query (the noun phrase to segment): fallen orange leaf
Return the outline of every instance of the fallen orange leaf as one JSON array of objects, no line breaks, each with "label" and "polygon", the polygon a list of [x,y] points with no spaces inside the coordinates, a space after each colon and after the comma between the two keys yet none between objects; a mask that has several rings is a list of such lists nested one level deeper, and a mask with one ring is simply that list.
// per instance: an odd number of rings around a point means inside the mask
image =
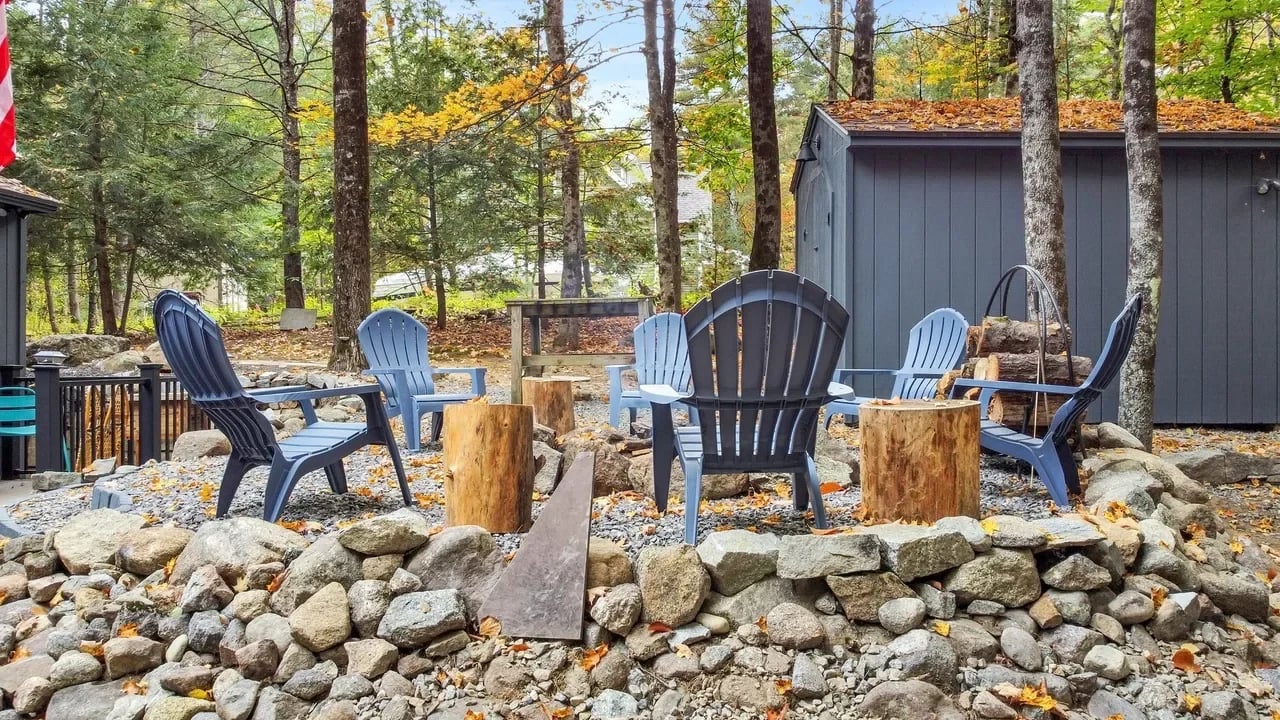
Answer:
[{"label": "fallen orange leaf", "polygon": [[1177,669],[1185,672],[1194,673],[1200,672],[1201,668],[1198,664],[1195,657],[1195,653],[1184,646],[1175,651],[1172,657],[1173,666]]},{"label": "fallen orange leaf", "polygon": [[608,644],[603,644],[594,649],[584,650],[582,660],[579,662],[582,669],[589,672],[608,654],[609,650]]}]

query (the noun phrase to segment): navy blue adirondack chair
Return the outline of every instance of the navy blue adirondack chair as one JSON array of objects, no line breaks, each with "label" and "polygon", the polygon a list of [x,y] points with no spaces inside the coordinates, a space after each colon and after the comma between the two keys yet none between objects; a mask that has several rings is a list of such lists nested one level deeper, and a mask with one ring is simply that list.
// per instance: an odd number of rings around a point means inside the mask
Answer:
[{"label": "navy blue adirondack chair", "polygon": [[[247,391],[240,384],[228,358],[220,329],[215,321],[182,294],[168,289],[158,295],[154,304],[155,329],[166,360],[190,398],[228,438],[232,447],[218,493],[217,516],[226,516],[244,474],[253,467],[270,466],[262,515],[267,521],[277,521],[292,490],[302,475],[322,468],[334,493],[346,493],[347,487],[342,459],[359,449],[375,443],[387,446],[406,506],[412,502],[401,460],[376,384],[316,390],[299,386]],[[317,418],[313,404],[318,398],[357,395],[364,401],[367,423],[322,422]],[[260,404],[298,402],[307,426],[289,438],[277,441],[273,428],[259,408]]]},{"label": "navy blue adirondack chair", "polygon": [[647,319],[634,329],[633,334],[636,363],[629,365],[606,365],[609,380],[610,402],[609,419],[611,426],[620,426],[622,409],[628,410],[630,422],[635,422],[638,410],[650,407],[638,389],[623,389],[623,372],[630,369],[635,371],[639,385],[667,385],[681,391],[687,390],[690,378],[688,351],[683,317],[676,313],[658,313]]},{"label": "navy blue adirondack chair", "polygon": [[[444,409],[446,405],[463,403],[485,394],[485,367],[453,368],[433,368],[429,360],[428,329],[410,315],[398,309],[388,308],[371,313],[358,327],[358,340],[371,367],[364,373],[376,378],[382,387],[387,401],[387,414],[402,416],[407,448],[414,451],[420,450],[421,421],[424,415],[431,412],[433,420],[431,440],[438,440],[442,431]],[[466,393],[437,393],[433,379],[433,374],[464,374],[471,375],[471,391]]]},{"label": "navy blue adirondack chair", "polygon": [[[654,419],[654,485],[657,507],[665,511],[673,457],[677,452],[685,475],[685,541],[695,544],[702,475],[735,472],[780,472],[793,474],[793,497],[796,510],[813,508],[817,528],[827,527],[813,454],[820,409],[835,397],[852,393],[852,389],[830,381],[841,351],[848,322],[848,312],[821,287],[793,273],[775,270],[750,272],[721,286],[689,310],[684,317],[692,380],[691,389],[684,391],[665,385],[641,385],[641,394],[652,403]],[[671,404],[682,402],[696,411],[695,425],[674,429]]]},{"label": "navy blue adirondack chair", "polygon": [[[1082,419],[1089,406],[1108,388],[1118,375],[1131,347],[1142,310],[1142,297],[1134,294],[1113,322],[1096,364],[1084,383],[1078,387],[1016,382],[958,379],[951,389],[951,397],[957,397],[970,388],[980,388],[981,418],[981,446],[987,450],[1012,457],[1030,464],[1046,486],[1054,502],[1063,507],[1069,506],[1068,492],[1080,492],[1078,470],[1068,441],[1078,421]],[[1066,395],[1070,398],[1055,414],[1043,438],[1036,438],[988,420],[987,413],[991,398],[998,391],[1024,392]]]},{"label": "navy blue adirondack chair", "polygon": [[[961,313],[951,308],[942,308],[929,313],[911,329],[903,366],[899,369],[868,369],[854,368],[837,370],[834,380],[853,387],[853,375],[893,375],[894,382],[890,397],[905,399],[931,399],[935,397],[938,381],[945,372],[954,368],[964,355],[968,324]],[[842,413],[849,422],[857,417],[860,405],[872,398],[861,396],[834,400],[827,408],[826,423],[829,427],[835,415]]]}]

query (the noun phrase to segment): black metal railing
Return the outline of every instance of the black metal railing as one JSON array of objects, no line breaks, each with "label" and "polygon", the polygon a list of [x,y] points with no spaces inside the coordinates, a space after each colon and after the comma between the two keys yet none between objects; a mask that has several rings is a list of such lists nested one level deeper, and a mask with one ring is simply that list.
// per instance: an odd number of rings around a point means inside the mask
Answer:
[{"label": "black metal railing", "polygon": [[21,385],[32,387],[36,394],[36,428],[34,438],[0,441],[0,466],[0,475],[11,477],[20,472],[85,468],[97,459],[114,457],[120,465],[140,464],[152,459],[169,459],[175,440],[186,431],[210,428],[209,420],[190,400],[176,378],[162,373],[158,364],[141,364],[137,376],[62,376],[60,365],[35,365],[28,374],[0,368],[0,385]]}]

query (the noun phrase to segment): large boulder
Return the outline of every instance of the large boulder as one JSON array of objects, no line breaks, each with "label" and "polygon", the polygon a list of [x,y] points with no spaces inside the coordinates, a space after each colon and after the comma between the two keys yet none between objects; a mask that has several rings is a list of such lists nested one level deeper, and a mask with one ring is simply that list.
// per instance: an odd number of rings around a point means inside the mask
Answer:
[{"label": "large boulder", "polygon": [[1273,458],[1215,448],[1206,448],[1166,455],[1163,457],[1192,479],[1207,485],[1216,486],[1239,482],[1249,477],[1268,476],[1277,473],[1277,461]]},{"label": "large boulder", "polygon": [[422,646],[438,636],[450,631],[466,628],[466,617],[463,599],[458,591],[450,589],[433,591],[408,593],[393,599],[378,628],[377,636],[402,648],[413,648]]},{"label": "large boulder", "polygon": [[45,717],[61,720],[101,720],[109,716],[118,699],[123,696],[121,681],[75,685],[64,688],[54,693],[49,702]]},{"label": "large boulder", "polygon": [[866,532],[879,540],[885,567],[894,572],[905,582],[931,575],[956,567],[975,558],[975,554],[969,543],[960,532],[940,531],[934,528],[896,524],[870,526]]},{"label": "large boulder", "polygon": [[179,556],[170,580],[171,584],[183,584],[195,569],[207,564],[214,564],[225,581],[232,584],[245,575],[247,567],[282,561],[285,555],[308,548],[307,540],[302,536],[275,524],[251,517],[239,517],[225,520],[207,522],[200,527]]},{"label": "large boulder", "polygon": [[304,550],[290,565],[287,573],[279,588],[272,596],[271,605],[276,612],[284,616],[292,614],[299,606],[322,588],[331,583],[339,583],[344,589],[363,578],[361,558],[355,553],[343,546],[335,535],[328,535],[317,540]]},{"label": "large boulder", "polygon": [[227,438],[221,431],[214,429],[188,431],[179,436],[175,442],[171,454],[171,461],[191,461],[209,457],[216,457],[229,455],[231,451],[231,445]]},{"label": "large boulder", "polygon": [[625,550],[612,540],[598,537],[590,537],[588,544],[588,561],[586,587],[608,587],[632,582],[634,578],[631,562]]},{"label": "large boulder", "polygon": [[[712,500],[734,497],[746,493],[751,487],[750,475],[746,473],[732,473],[730,474],[710,474],[703,477],[700,495],[701,499]],[[653,457],[651,453],[631,458],[628,475],[632,489],[651,498],[655,497],[653,473]],[[684,497],[685,477],[679,464],[675,463],[672,468],[668,496],[675,496],[679,502]]]},{"label": "large boulder", "polygon": [[778,540],[776,536],[767,533],[763,534],[738,529],[711,533],[697,547],[698,555],[710,573],[716,591],[726,595],[732,595],[763,578],[775,574],[777,568]]},{"label": "large boulder", "polygon": [[1204,485],[1190,477],[1169,460],[1169,455],[1157,456],[1142,450],[1126,448],[1117,448],[1100,451],[1084,462],[1084,468],[1091,473],[1113,469],[1143,469],[1162,482],[1166,492],[1183,501],[1197,503],[1207,503],[1210,498],[1210,493]]},{"label": "large boulder", "polygon": [[423,590],[458,589],[465,601],[467,610],[472,616],[477,613],[496,583],[504,567],[504,554],[486,529],[476,526],[459,526],[446,529],[432,537],[425,547],[416,552],[407,562],[406,569],[421,578]]},{"label": "large boulder", "polygon": [[777,574],[781,577],[792,579],[806,579],[876,570],[881,567],[881,550],[879,538],[870,534],[824,535],[788,535],[780,539],[777,567]]},{"label": "large boulder", "polygon": [[1145,446],[1136,437],[1119,425],[1109,422],[1098,423],[1097,429],[1099,447],[1105,449],[1123,448],[1141,450],[1145,450]]},{"label": "large boulder", "polygon": [[73,517],[55,534],[54,547],[63,563],[72,574],[87,574],[94,564],[112,562],[122,540],[128,533],[142,527],[146,521],[140,516],[122,513],[112,509],[98,509],[83,512]]},{"label": "large boulder", "polygon": [[100,361],[98,365],[104,373],[115,374],[131,373],[137,370],[140,364],[147,362],[147,359],[142,352],[134,350],[126,350],[110,356]]},{"label": "large boulder", "polygon": [[630,458],[618,451],[616,444],[626,438],[616,430],[605,425],[595,425],[575,429],[561,438],[562,444],[561,449],[565,457],[575,458],[582,452],[591,453],[594,457],[594,470],[593,495],[598,496],[608,495],[616,492],[629,491],[632,487],[629,475],[631,464]]},{"label": "large boulder", "polygon": [[107,335],[69,334],[55,334],[40,338],[27,345],[27,356],[28,364],[34,363],[34,353],[47,350],[60,352],[67,356],[64,362],[67,366],[77,366],[90,364],[104,359],[128,349],[129,343],[126,338]]},{"label": "large boulder", "polygon": [[662,623],[675,627],[692,621],[710,592],[711,579],[696,550],[692,546],[682,545],[671,547],[647,548],[641,552],[636,565],[637,575],[644,606],[645,621]]},{"label": "large boulder", "polygon": [[830,576],[826,578],[828,586],[840,602],[846,616],[851,620],[870,623],[879,622],[879,609],[884,603],[899,598],[918,597],[896,574],[888,572],[883,573],[865,573],[848,576]]},{"label": "large boulder", "polygon": [[957,708],[948,695],[929,683],[917,680],[881,682],[868,693],[859,708],[859,716],[879,718],[910,718],[914,720],[964,720],[967,716]]},{"label": "large boulder", "polygon": [[787,579],[771,576],[754,583],[737,593],[728,596],[712,592],[703,605],[703,612],[725,618],[735,625],[747,625],[755,622],[779,604],[800,602],[792,581]]},{"label": "large boulder", "polygon": [[289,620],[294,639],[306,649],[316,652],[322,652],[345,642],[351,633],[351,622],[346,590],[339,582],[331,582],[313,594],[294,611]]},{"label": "large boulder", "polygon": [[404,508],[388,514],[363,520],[344,530],[339,536],[339,542],[347,548],[366,555],[404,554],[416,549],[427,542],[430,530],[430,526],[424,516],[409,508]]},{"label": "large boulder", "polygon": [[944,589],[955,594],[958,601],[964,604],[979,599],[997,602],[1007,607],[1021,607],[1035,601],[1040,596],[1041,588],[1039,575],[1034,557],[1030,551],[996,548],[988,553],[981,554],[971,561],[951,571],[944,580]]},{"label": "large boulder", "polygon": [[194,536],[193,532],[184,528],[168,527],[148,527],[132,531],[122,536],[117,552],[117,564],[125,570],[141,577],[145,577],[161,569],[172,559],[179,556]]}]

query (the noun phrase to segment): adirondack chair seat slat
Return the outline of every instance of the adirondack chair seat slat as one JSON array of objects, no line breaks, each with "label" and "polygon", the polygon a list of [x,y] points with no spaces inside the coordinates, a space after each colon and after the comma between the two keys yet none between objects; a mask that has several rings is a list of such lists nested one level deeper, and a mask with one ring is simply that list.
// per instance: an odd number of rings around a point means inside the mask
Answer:
[{"label": "adirondack chair seat slat", "polygon": [[[424,414],[432,414],[432,441],[438,440],[443,428],[445,406],[466,402],[485,395],[486,368],[480,367],[433,367],[429,360],[429,336],[427,328],[409,314],[393,307],[371,313],[358,327],[357,336],[370,366],[364,373],[377,379],[386,398],[386,412],[390,415],[400,415],[403,421],[406,446],[413,451],[421,449],[421,424]],[[464,373],[471,376],[471,390],[465,393],[436,393],[434,376]]]},{"label": "adirondack chair seat slat", "polygon": [[[980,429],[982,447],[990,451],[1006,455],[1030,464],[1047,488],[1054,502],[1061,507],[1069,506],[1069,492],[1080,492],[1079,475],[1070,443],[1076,424],[1083,418],[1089,407],[1117,377],[1131,347],[1142,310],[1142,296],[1134,295],[1111,324],[1106,341],[1090,374],[1080,386],[1070,386],[983,380],[958,379],[951,388],[950,397],[959,397],[970,389],[980,389],[981,420]],[[989,404],[995,393],[1000,391],[1026,392],[1065,395],[1069,398],[1054,415],[1043,437],[1036,438],[987,420]]]},{"label": "adirondack chair seat slat", "polygon": [[638,410],[649,408],[649,402],[639,390],[623,387],[623,372],[634,371],[639,385],[669,385],[683,390],[689,386],[690,378],[687,343],[682,315],[667,312],[656,314],[638,325],[632,333],[636,362],[632,364],[606,366],[609,384],[610,409],[609,423],[617,428],[621,422],[621,413],[625,409],[631,422],[636,422]]},{"label": "adirondack chair seat slat", "polygon": [[[157,296],[154,305],[154,323],[164,355],[187,394],[232,444],[218,494],[216,516],[226,516],[245,472],[262,464],[270,467],[263,500],[263,518],[272,522],[279,518],[294,487],[304,474],[323,469],[331,489],[336,493],[345,493],[347,489],[343,458],[370,444],[386,445],[405,504],[411,505],[413,500],[377,385],[315,389],[298,386],[247,391],[241,387],[227,356],[219,326],[206,313],[180,293],[166,289]],[[318,399],[356,394],[365,404],[366,423],[318,422],[314,404]],[[298,401],[307,424],[293,436],[279,441],[259,406],[264,403]]]},{"label": "adirondack chair seat slat", "polygon": [[[867,368],[844,368],[837,370],[834,377],[837,381],[855,376],[894,376],[894,382],[890,397],[905,399],[930,399],[936,394],[938,381],[946,371],[953,369],[963,356],[968,324],[962,315],[954,309],[942,308],[932,312],[916,324],[909,333],[907,349],[902,367],[895,369]],[[844,415],[848,423],[857,417],[859,407],[870,400],[871,396],[856,396],[835,400],[827,408],[826,423],[828,428],[836,415]]]}]

